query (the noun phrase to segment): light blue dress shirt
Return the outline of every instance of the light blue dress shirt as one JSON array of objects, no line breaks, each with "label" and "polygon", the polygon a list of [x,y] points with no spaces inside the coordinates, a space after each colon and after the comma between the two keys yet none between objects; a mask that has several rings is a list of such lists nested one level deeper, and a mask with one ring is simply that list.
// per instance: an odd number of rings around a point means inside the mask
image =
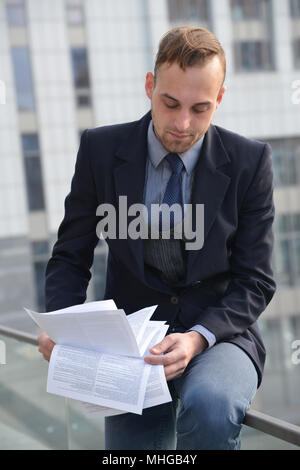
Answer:
[{"label": "light blue dress shirt", "polygon": [[[148,157],[146,167],[146,180],[144,191],[144,203],[149,211],[152,204],[161,204],[163,199],[167,184],[172,172],[168,163],[164,158],[169,153],[155,135],[153,128],[152,119],[149,124],[147,142],[148,140]],[[188,151],[178,154],[184,165],[184,169],[182,173],[182,180],[183,200],[184,204],[190,203],[191,199],[191,194],[194,174],[194,170],[204,138],[204,135],[200,140],[195,143]],[[189,330],[195,330],[204,336],[208,343],[209,347],[213,346],[216,342],[216,338],[214,334],[206,328],[200,325],[196,325]]]}]

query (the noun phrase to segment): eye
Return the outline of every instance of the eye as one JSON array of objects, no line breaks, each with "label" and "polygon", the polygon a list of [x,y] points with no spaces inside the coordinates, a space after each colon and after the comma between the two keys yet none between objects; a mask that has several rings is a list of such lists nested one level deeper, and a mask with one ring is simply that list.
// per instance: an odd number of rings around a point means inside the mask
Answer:
[{"label": "eye", "polygon": [[205,106],[207,107],[203,107],[202,109],[194,109],[194,112],[198,114],[203,113],[204,113],[209,110],[209,106]]},{"label": "eye", "polygon": [[177,108],[177,105],[169,105],[165,103],[165,106],[170,109],[174,109]]}]

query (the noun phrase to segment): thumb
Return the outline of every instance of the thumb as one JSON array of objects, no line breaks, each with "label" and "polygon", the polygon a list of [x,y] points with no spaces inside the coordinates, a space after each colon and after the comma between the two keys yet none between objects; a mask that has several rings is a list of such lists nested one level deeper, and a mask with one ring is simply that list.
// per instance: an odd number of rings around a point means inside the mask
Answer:
[{"label": "thumb", "polygon": [[166,351],[170,347],[172,343],[170,340],[169,335],[162,340],[162,341],[151,348],[150,351],[153,354],[160,354]]}]

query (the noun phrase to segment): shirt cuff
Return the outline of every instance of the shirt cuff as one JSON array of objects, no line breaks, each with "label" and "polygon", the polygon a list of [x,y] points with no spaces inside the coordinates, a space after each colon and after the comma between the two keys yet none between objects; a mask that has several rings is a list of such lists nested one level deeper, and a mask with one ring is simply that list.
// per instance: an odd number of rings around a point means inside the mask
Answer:
[{"label": "shirt cuff", "polygon": [[202,335],[204,336],[208,343],[208,348],[211,348],[216,342],[216,338],[214,334],[206,328],[200,325],[195,325],[195,326],[189,329],[189,331],[196,331]]}]

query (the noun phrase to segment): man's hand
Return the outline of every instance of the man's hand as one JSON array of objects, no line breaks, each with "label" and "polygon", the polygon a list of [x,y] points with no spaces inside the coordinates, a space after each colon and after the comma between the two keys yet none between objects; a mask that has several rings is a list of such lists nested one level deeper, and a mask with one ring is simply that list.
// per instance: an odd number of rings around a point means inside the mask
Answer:
[{"label": "man's hand", "polygon": [[144,358],[145,362],[153,365],[158,364],[162,364],[164,368],[166,379],[170,380],[181,376],[190,361],[194,356],[203,352],[203,350],[207,348],[208,344],[205,338],[199,333],[195,331],[191,331],[184,333],[176,333],[168,335],[159,343],[150,349],[150,353],[156,356],[147,356]]},{"label": "man's hand", "polygon": [[48,362],[50,359],[51,353],[55,345],[55,344],[46,333],[41,333],[41,334],[38,338],[39,347],[38,349],[41,354],[43,354],[44,360],[45,358]]}]

